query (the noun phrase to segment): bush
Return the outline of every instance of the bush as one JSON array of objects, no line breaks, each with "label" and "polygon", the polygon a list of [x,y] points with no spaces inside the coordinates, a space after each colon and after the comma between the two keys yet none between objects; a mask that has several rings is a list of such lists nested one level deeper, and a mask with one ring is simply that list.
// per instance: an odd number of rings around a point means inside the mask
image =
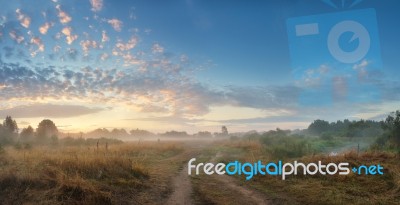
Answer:
[{"label": "bush", "polygon": [[325,132],[321,134],[320,138],[323,140],[329,141],[333,139],[333,134],[330,132]]},{"label": "bush", "polygon": [[14,148],[18,150],[22,149],[23,148],[20,142],[18,142],[14,144]]}]

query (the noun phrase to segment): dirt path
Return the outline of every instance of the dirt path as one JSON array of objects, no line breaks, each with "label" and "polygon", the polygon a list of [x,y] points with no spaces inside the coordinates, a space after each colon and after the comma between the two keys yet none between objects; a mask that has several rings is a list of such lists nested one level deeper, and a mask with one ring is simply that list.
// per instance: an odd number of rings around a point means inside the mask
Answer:
[{"label": "dirt path", "polygon": [[191,184],[190,179],[187,172],[187,165],[185,165],[181,171],[179,173],[173,180],[173,186],[174,190],[167,202],[166,204],[169,205],[188,205],[192,204],[191,196],[192,192],[192,188]]},{"label": "dirt path", "polygon": [[[256,204],[263,205],[271,204],[271,201],[263,196],[262,194],[254,190],[238,185],[235,179],[236,178],[231,177],[227,175],[214,175],[215,179],[219,181],[225,186],[241,194],[252,201]],[[210,161],[216,163],[218,158],[222,156],[222,154],[221,153],[217,153]]]},{"label": "dirt path", "polygon": [[[166,205],[189,205],[193,204],[192,197],[192,186],[191,182],[190,177],[187,172],[187,164],[185,164],[182,169],[172,181],[173,187],[173,192],[167,201]],[[247,188],[238,184],[235,178],[231,177],[227,175],[212,175],[217,181],[221,182],[221,186],[223,186],[236,192],[241,194],[242,196],[247,198],[255,204],[265,205],[267,204],[271,204],[270,201],[257,191]],[[210,161],[216,163],[217,159],[223,155],[221,153],[217,153]]]}]

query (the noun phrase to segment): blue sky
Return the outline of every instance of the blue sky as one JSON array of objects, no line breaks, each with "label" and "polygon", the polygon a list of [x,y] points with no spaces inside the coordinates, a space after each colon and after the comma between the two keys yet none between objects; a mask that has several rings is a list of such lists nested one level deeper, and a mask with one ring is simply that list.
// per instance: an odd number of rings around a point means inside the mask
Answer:
[{"label": "blue sky", "polygon": [[[213,1],[209,0],[155,1],[68,0],[8,1],[1,0],[0,17],[0,91],[1,97],[0,114],[14,116],[22,127],[29,125],[35,126],[43,118],[52,118],[65,131],[91,130],[99,127],[138,128],[160,131],[172,129],[194,132],[201,130],[218,131],[221,125],[227,125],[232,131],[265,130],[277,128],[304,128],[314,119],[321,118],[328,120],[349,119],[377,119],[384,114],[398,109],[400,96],[397,58],[400,51],[400,30],[396,24],[396,19],[400,19],[400,3],[395,0],[380,1],[364,0],[349,8],[354,1],[331,0],[337,8],[322,1],[279,0],[269,1]],[[352,80],[370,71],[377,61],[368,56],[347,66],[350,71],[339,75],[322,75],[339,65],[334,62],[322,61],[321,52],[315,52],[316,59],[305,62],[302,77],[295,77],[286,22],[291,18],[348,11],[352,12],[367,8],[375,8],[379,40],[374,35],[372,40],[378,40],[380,59],[380,72],[367,79],[375,81],[362,89],[352,89]],[[310,86],[329,87],[323,94],[305,95]],[[356,92],[361,96],[377,93],[360,101],[353,101],[352,92]],[[340,100],[331,100],[332,96],[339,96]],[[299,53],[308,54],[301,50],[295,50]],[[327,98],[331,103],[324,103]]]}]

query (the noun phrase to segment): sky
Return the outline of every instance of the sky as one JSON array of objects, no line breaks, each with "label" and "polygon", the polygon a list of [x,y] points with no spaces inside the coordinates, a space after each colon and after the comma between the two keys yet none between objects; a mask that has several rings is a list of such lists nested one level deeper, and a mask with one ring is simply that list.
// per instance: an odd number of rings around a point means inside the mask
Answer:
[{"label": "sky", "polygon": [[[317,0],[313,1],[297,0],[246,1],[178,0],[174,1],[152,0],[148,1],[138,0],[20,0],[10,1],[0,0],[2,4],[0,11],[0,119],[10,115],[15,118],[20,128],[30,125],[35,128],[42,119],[52,119],[62,132],[90,131],[99,128],[145,129],[155,132],[163,132],[171,130],[184,130],[190,133],[207,130],[213,132],[219,132],[222,125],[226,125],[231,133],[252,130],[264,131],[277,128],[286,129],[306,128],[315,118],[333,121],[347,119],[366,119],[381,120],[390,112],[399,109],[400,89],[400,78],[398,74],[398,55],[400,51],[400,29],[396,23],[400,16],[400,2],[395,0],[378,1],[374,0]],[[349,56],[366,44],[365,52],[353,58]],[[341,28],[346,31],[335,36],[333,31]],[[338,57],[338,49],[343,52],[344,58]],[[338,26],[346,20],[348,26]],[[340,45],[334,52],[334,45]]]}]

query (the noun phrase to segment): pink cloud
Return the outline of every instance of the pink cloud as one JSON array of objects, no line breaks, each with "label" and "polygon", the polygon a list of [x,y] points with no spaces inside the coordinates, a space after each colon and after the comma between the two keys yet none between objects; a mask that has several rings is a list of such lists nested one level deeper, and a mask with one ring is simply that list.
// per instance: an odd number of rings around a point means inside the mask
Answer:
[{"label": "pink cloud", "polygon": [[106,22],[108,23],[113,27],[115,31],[120,32],[122,30],[123,22],[119,20],[114,18],[115,19],[110,19]]},{"label": "pink cloud", "polygon": [[138,42],[138,41],[137,37],[133,36],[132,36],[130,40],[126,43],[124,43],[120,41],[114,45],[121,51],[125,51],[130,50],[136,47],[136,46]]},{"label": "pink cloud", "polygon": [[37,45],[38,49],[38,51],[39,51],[43,52],[44,50],[44,45],[42,41],[39,37],[34,37],[31,39],[31,43]]},{"label": "pink cloud", "polygon": [[31,54],[32,57],[35,57],[38,52],[44,52],[45,47],[42,41],[39,37],[35,37],[31,38],[31,39],[30,43],[35,45],[37,46],[37,50],[32,51]]},{"label": "pink cloud", "polygon": [[39,32],[44,35],[46,34],[48,30],[48,29],[53,25],[47,22],[46,23],[39,27]]},{"label": "pink cloud", "polygon": [[98,46],[97,42],[96,41],[84,40],[80,42],[80,44],[84,53],[85,56],[87,56],[89,52],[90,49],[93,48],[97,48]]},{"label": "pink cloud", "polygon": [[17,18],[20,22],[21,25],[26,28],[29,28],[31,22],[31,18],[25,14],[22,13],[20,9],[16,9],[16,12]]},{"label": "pink cloud", "polygon": [[77,35],[74,35],[73,36],[71,27],[64,27],[61,32],[66,36],[67,45],[68,43],[69,45],[73,43],[78,37]]},{"label": "pink cloud", "polygon": [[96,11],[101,11],[103,6],[103,0],[90,0],[91,5],[92,7],[92,11],[98,12]]},{"label": "pink cloud", "polygon": [[19,44],[23,42],[24,41],[24,37],[17,34],[17,32],[13,30],[14,31],[9,32],[10,37]]},{"label": "pink cloud", "polygon": [[58,15],[59,19],[62,24],[66,24],[70,22],[72,19],[72,17],[68,15],[65,11],[61,10],[60,5],[57,5],[56,8],[58,11]]}]

